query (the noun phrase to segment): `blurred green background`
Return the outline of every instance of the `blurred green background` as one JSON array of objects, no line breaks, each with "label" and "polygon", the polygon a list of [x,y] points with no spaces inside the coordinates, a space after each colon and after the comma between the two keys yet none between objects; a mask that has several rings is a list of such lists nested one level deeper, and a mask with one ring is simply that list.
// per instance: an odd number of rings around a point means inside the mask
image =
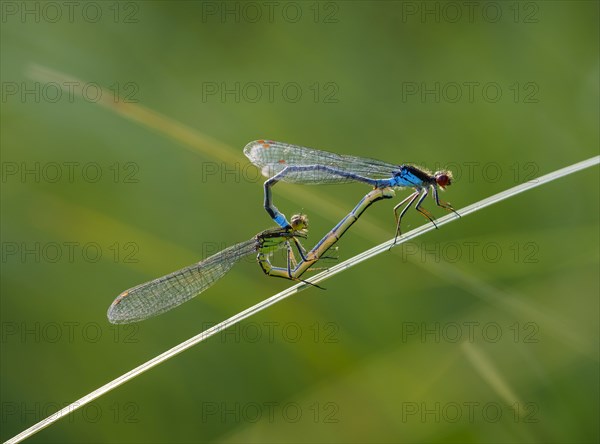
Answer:
[{"label": "blurred green background", "polygon": [[[458,208],[535,177],[598,154],[599,138],[598,2],[538,2],[97,2],[47,3],[2,1],[1,61],[2,247],[2,436],[4,440],[119,375],[181,341],[290,285],[264,276],[250,257],[203,295],[170,312],[134,326],[111,326],[106,319],[106,308],[122,290],[185,266],[272,225],[262,206],[262,180],[241,153],[246,142],[264,137],[342,153],[453,169],[457,180],[442,196]],[[36,442],[599,442],[598,167],[594,167],[490,207],[328,280],[325,291],[310,289],[201,344],[35,435]],[[305,211],[311,219],[309,245],[317,241],[369,190],[360,184],[315,187],[281,184],[275,188],[275,201],[285,214]],[[337,254],[341,260],[392,237],[392,201],[375,204],[342,240]],[[420,225],[424,218],[411,211],[404,229]],[[430,200],[425,207],[442,216]]]}]

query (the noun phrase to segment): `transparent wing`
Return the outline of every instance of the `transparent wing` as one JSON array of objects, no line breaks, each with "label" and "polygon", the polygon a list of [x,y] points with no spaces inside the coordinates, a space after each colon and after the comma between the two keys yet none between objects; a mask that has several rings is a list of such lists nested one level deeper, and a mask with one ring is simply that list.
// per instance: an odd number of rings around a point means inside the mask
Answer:
[{"label": "transparent wing", "polygon": [[[384,179],[392,177],[394,171],[398,171],[399,166],[372,159],[334,153],[273,141],[260,140],[249,143],[244,149],[244,153],[252,163],[260,169],[263,176],[272,177],[291,165],[301,166],[320,165],[327,166],[337,170],[358,175],[372,179]],[[293,183],[316,184],[341,183],[356,180],[349,177],[344,177],[326,170],[305,170],[287,173],[281,180]]]},{"label": "transparent wing", "polygon": [[107,315],[110,322],[114,324],[136,322],[166,312],[201,293],[226,274],[240,259],[257,251],[257,240],[254,238],[245,242],[234,245],[219,252],[198,263],[194,264],[165,276],[137,286],[123,292],[115,299],[109,308]]}]

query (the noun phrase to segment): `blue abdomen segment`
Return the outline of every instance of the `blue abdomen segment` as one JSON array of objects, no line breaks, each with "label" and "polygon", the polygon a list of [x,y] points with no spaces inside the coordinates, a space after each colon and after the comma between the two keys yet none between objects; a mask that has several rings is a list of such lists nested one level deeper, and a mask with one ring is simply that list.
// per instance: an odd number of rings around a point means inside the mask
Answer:
[{"label": "blue abdomen segment", "polygon": [[278,213],[273,219],[281,228],[288,228],[290,225],[286,218],[282,213]]}]

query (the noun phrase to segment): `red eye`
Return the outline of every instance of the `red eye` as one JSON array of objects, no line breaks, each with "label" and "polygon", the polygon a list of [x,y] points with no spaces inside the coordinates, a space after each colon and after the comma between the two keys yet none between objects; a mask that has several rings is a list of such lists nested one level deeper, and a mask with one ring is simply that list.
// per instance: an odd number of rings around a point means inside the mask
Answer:
[{"label": "red eye", "polygon": [[448,174],[442,173],[443,174],[438,174],[435,176],[436,182],[441,188],[445,188],[447,186],[451,185],[451,178]]}]

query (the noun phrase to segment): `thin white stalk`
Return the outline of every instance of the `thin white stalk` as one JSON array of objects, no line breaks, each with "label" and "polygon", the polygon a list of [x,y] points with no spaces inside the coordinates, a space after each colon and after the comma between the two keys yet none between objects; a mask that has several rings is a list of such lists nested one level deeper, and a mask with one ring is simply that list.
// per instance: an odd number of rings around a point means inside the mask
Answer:
[{"label": "thin white stalk", "polygon": [[[130,380],[227,328],[309,287],[308,283],[299,283],[231,317],[157,356],[113,380],[39,422],[10,439],[5,443],[18,443],[108,392]],[[512,188],[475,203],[457,211],[463,217],[491,205],[523,192],[565,176],[585,169],[600,163],[600,155],[587,160],[574,164]],[[406,242],[434,229],[434,224],[428,223],[405,234],[394,245],[394,238],[353,257],[316,275],[306,279],[306,282],[313,284],[319,283],[368,259],[387,251],[394,246]],[[459,219],[455,214],[449,214],[435,221],[438,227]]]}]

